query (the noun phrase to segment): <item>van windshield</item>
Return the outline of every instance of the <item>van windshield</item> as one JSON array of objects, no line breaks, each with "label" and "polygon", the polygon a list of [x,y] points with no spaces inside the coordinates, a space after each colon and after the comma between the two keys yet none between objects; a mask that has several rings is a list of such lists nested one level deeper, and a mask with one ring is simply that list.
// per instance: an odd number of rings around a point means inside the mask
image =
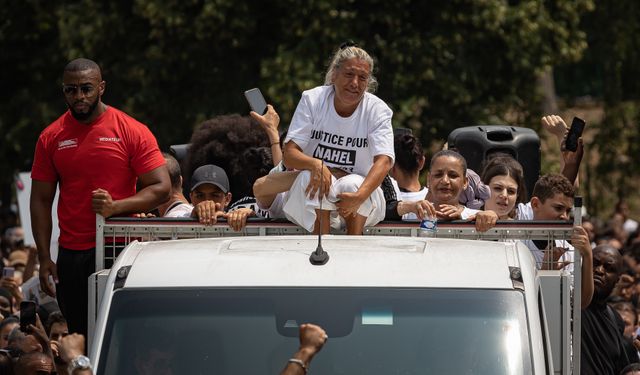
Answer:
[{"label": "van windshield", "polygon": [[279,374],[298,347],[298,323],[315,323],[324,328],[329,338],[323,349],[313,360],[310,366],[314,374],[516,374],[533,373],[523,294],[519,291],[495,290],[411,289],[385,288],[231,288],[190,290],[125,289],[115,292],[107,324],[98,369],[100,374]]}]

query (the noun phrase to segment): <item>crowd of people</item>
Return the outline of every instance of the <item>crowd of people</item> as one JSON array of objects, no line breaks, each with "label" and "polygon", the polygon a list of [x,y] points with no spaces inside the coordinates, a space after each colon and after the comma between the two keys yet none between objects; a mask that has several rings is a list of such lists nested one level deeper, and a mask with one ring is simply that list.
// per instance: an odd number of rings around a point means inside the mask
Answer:
[{"label": "crowd of people", "polygon": [[[2,279],[0,287],[0,368],[7,373],[26,374],[34,366],[41,366],[40,372],[91,371],[82,353],[87,330],[88,276],[95,271],[95,213],[106,217],[126,215],[141,217],[190,217],[207,226],[223,221],[239,232],[251,217],[287,219],[312,233],[326,233],[341,228],[351,235],[362,235],[364,228],[386,220],[475,220],[477,230],[486,231],[500,220],[569,220],[579,182],[577,177],[584,146],[581,139],[574,153],[561,147],[562,163],[560,172],[541,176],[529,195],[525,185],[525,170],[512,154],[496,153],[487,156],[480,171],[470,170],[462,154],[445,146],[428,160],[420,141],[407,129],[393,129],[391,108],[375,94],[374,61],[366,51],[348,42],[334,52],[322,85],[304,92],[286,131],[282,131],[277,110],[269,104],[265,113],[219,116],[204,122],[194,131],[186,158],[179,160],[169,153],[162,153],[150,129],[126,114],[102,102],[106,87],[99,65],[89,59],[74,59],[64,69],[62,90],[69,110],[43,131],[37,143],[32,171],[31,226],[36,246],[24,245],[24,233],[16,217],[9,214],[2,221]],[[605,221],[585,215],[582,225],[575,227],[570,242],[525,241],[539,268],[561,268],[582,273],[583,333],[583,373],[620,374],[623,368],[640,360],[640,231],[625,202],[620,200],[612,217]],[[305,373],[311,358],[327,340],[321,328],[311,325],[301,328],[301,340],[311,340],[316,351],[300,353],[290,360],[283,373]],[[51,259],[52,208],[56,187],[60,190],[58,213],[60,232],[57,260]],[[20,328],[21,301],[37,301],[38,324]],[[562,118],[552,115],[541,118],[543,127],[563,141],[568,129]],[[582,270],[572,270],[573,249],[583,256]],[[426,169],[426,185],[421,179]]]}]

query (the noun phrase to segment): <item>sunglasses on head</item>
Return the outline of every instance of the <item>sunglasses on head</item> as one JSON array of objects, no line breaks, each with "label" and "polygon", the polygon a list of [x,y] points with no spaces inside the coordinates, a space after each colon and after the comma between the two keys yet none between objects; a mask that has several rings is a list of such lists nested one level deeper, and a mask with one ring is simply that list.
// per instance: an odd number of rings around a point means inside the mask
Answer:
[{"label": "sunglasses on head", "polygon": [[70,95],[74,94],[79,90],[84,95],[90,95],[95,91],[95,87],[91,85],[83,85],[79,86],[75,85],[63,85],[62,87],[64,95]]},{"label": "sunglasses on head", "polygon": [[358,47],[357,43],[351,40],[347,40],[349,41],[346,41],[340,45],[340,50],[342,50],[349,47]]}]

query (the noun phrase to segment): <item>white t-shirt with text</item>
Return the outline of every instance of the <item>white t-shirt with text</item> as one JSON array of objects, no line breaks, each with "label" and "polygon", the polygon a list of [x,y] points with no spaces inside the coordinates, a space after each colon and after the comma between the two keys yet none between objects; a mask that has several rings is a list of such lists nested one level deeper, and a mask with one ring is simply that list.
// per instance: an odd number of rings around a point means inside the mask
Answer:
[{"label": "white t-shirt with text", "polygon": [[353,114],[348,117],[341,117],[336,111],[334,106],[335,88],[331,86],[320,86],[304,92],[292,119],[285,142],[294,141],[302,150],[304,154],[323,160],[327,166],[339,168],[349,173],[353,173],[363,176],[367,175],[373,163],[374,156],[381,155],[387,155],[394,161],[394,153],[393,134],[391,121],[393,112],[382,100],[370,93],[366,93]]}]

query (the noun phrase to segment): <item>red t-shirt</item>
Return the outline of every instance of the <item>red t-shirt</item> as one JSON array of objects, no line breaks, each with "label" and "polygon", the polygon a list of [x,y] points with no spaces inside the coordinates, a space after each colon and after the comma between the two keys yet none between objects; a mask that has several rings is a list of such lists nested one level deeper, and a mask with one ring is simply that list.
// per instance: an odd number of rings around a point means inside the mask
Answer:
[{"label": "red t-shirt", "polygon": [[90,125],[78,123],[68,111],[46,128],[41,134],[37,143],[31,175],[32,180],[59,183],[60,194],[57,211],[60,230],[59,244],[63,247],[75,250],[82,250],[95,247],[96,227],[95,214],[92,210],[92,191],[99,188],[107,190],[115,201],[135,195],[137,176],[148,172],[165,164],[164,158],[160,152],[156,139],[147,127],[126,114],[112,107],[108,108]]}]

